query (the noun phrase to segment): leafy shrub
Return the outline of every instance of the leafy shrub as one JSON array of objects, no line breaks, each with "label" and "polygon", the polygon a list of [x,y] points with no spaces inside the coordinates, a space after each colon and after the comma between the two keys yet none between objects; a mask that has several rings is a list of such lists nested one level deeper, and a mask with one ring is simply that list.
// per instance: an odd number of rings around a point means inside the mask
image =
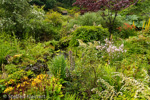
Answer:
[{"label": "leafy shrub", "polygon": [[85,26],[93,26],[94,23],[97,25],[101,24],[102,19],[100,15],[97,13],[85,13],[84,15],[77,17],[74,19],[70,20],[68,26],[69,28],[73,28],[74,25]]},{"label": "leafy shrub", "polygon": [[[50,58],[51,60],[51,57],[55,49],[55,47],[57,43],[57,41],[51,41],[39,43],[35,43],[35,40],[32,38],[28,38],[28,39],[23,40],[25,41],[21,41],[20,45],[21,49],[25,50],[21,52],[22,56],[20,58],[22,63],[19,63],[19,66],[27,66],[32,69],[32,67],[35,67],[33,66],[34,64],[36,68],[34,69],[37,70],[42,70],[40,69],[41,65],[43,68],[44,66],[46,67],[48,66],[45,66],[45,61],[46,63]],[[43,63],[40,63],[36,64],[36,63],[38,60],[42,62]],[[37,68],[39,69],[36,69]]]},{"label": "leafy shrub", "polygon": [[148,71],[149,67],[148,69],[149,66],[147,62],[149,62],[146,60],[148,59],[144,57],[144,56],[136,54],[132,55],[131,56],[131,57],[124,58],[121,62],[121,66],[119,67],[122,69],[117,69],[125,75],[129,77],[133,77],[138,80],[140,80],[140,81],[145,83],[149,83],[148,75]]},{"label": "leafy shrub", "polygon": [[59,42],[60,46],[60,48],[68,47],[69,45],[70,40],[72,39],[72,35],[68,35],[66,36],[61,38]]},{"label": "leafy shrub", "polygon": [[[122,11],[121,14],[127,15],[131,15],[132,17],[133,14],[137,16],[139,20],[144,20],[149,18],[149,8],[150,10],[149,4],[150,4],[149,0],[141,0],[138,2],[137,3],[135,6],[132,6]],[[139,25],[141,25],[140,23]]]},{"label": "leafy shrub", "polygon": [[[8,2],[11,4],[9,5],[15,8],[13,9],[10,8],[12,7],[5,7],[7,4],[7,2],[3,4],[2,4],[3,9],[6,10],[6,15],[2,16],[1,21],[0,20],[1,26],[0,24],[1,31],[4,31],[8,33],[6,34],[10,34],[15,33],[16,36],[20,38],[28,37],[32,36],[33,37],[37,40],[47,40],[53,38],[53,36],[58,34],[58,30],[56,28],[55,29],[53,24],[52,26],[52,23],[45,21],[45,10],[44,12],[43,7],[40,8],[36,6],[29,6],[28,2],[26,2],[23,6],[27,7],[22,11],[18,10],[20,11],[16,10],[20,8],[17,7],[20,6],[19,1],[17,3],[15,0],[17,6],[16,8],[13,4],[13,2]],[[24,1],[25,3],[25,0]],[[22,2],[21,3],[22,5]],[[27,10],[29,11],[26,11]],[[17,11],[19,12],[16,12]],[[15,13],[12,13],[13,12]],[[25,13],[22,13],[23,12]]]},{"label": "leafy shrub", "polygon": [[78,61],[77,60],[75,70],[72,72],[71,73],[72,81],[71,79],[70,85],[69,83],[66,89],[67,90],[70,92],[77,93],[79,94],[77,95],[83,99],[89,99],[91,95],[91,89],[95,87],[96,86],[96,82],[98,74],[99,73],[101,73],[100,68],[101,67],[97,65],[95,61],[94,64],[86,63],[83,62],[85,61],[80,61],[82,60]]},{"label": "leafy shrub", "polygon": [[12,78],[15,82],[19,82],[19,81],[22,77],[27,76],[27,77],[30,76],[28,77],[34,76],[34,73],[31,71],[17,70],[19,71],[16,71],[8,76],[5,80],[5,81],[8,86],[7,81],[9,84],[9,82]]},{"label": "leafy shrub", "polygon": [[66,76],[65,67],[66,69],[66,64],[65,59],[63,55],[58,55],[60,56],[56,56],[52,61],[52,63],[50,66],[49,64],[50,70],[55,77],[59,77],[64,79]]},{"label": "leafy shrub", "polygon": [[4,89],[5,91],[5,86],[0,84],[0,94],[3,93]]},{"label": "leafy shrub", "polygon": [[78,44],[77,39],[80,39],[84,41],[82,42],[84,42],[99,41],[97,40],[102,41],[105,39],[105,38],[109,36],[109,34],[108,29],[104,28],[101,26],[82,26],[78,28],[72,33],[73,35],[73,36],[70,42],[70,46],[77,46]]},{"label": "leafy shrub", "polygon": [[64,99],[65,100],[80,100],[77,96],[76,98],[76,94],[72,94],[72,95],[68,93],[66,93]]},{"label": "leafy shrub", "polygon": [[45,7],[46,10],[54,8],[55,4],[56,4],[56,0],[46,0]]},{"label": "leafy shrub", "polygon": [[44,45],[47,43],[39,43],[37,44],[31,44],[26,46],[25,51],[26,49],[26,54],[24,54],[32,57],[32,58],[36,58],[37,59],[41,57],[45,54],[49,54],[49,52],[51,48],[46,48],[44,47],[48,45]]},{"label": "leafy shrub", "polygon": [[29,3],[33,5],[34,4],[39,5],[37,6],[41,6],[45,5],[44,9],[46,10],[54,8],[55,4],[56,4],[56,0],[33,0]]},{"label": "leafy shrub", "polygon": [[8,74],[13,74],[15,72],[20,70],[20,68],[17,68],[17,66],[13,64],[8,64],[10,65],[6,65],[5,68]]},{"label": "leafy shrub", "polygon": [[[10,98],[14,98],[12,97],[11,96],[11,95],[15,95],[19,94],[20,95],[24,95],[21,93],[25,93],[27,95],[40,95],[40,99],[44,98],[49,99],[60,99],[63,95],[61,89],[62,88],[61,81],[60,79],[53,77],[48,76],[50,75],[45,74],[42,74],[38,75],[38,76],[34,78],[30,78],[30,79],[26,76],[23,77],[16,83],[14,79],[10,79],[7,83],[5,83],[7,87],[4,91],[4,93],[10,94]],[[28,99],[32,97],[29,97],[25,96],[25,99],[26,97]]]},{"label": "leafy shrub", "polygon": [[[81,15],[77,17],[74,19],[72,19],[70,20],[68,25],[66,26],[69,28],[73,28],[74,25],[83,26],[90,26],[97,25],[95,26],[101,25],[105,28],[109,28],[108,27],[105,21],[105,20],[104,21],[101,15],[102,12],[100,11],[98,12],[92,12],[88,13],[90,12],[83,14],[85,15]],[[116,31],[116,28],[123,25],[124,21],[123,18],[124,20],[124,16],[122,16],[118,14],[118,15],[115,21],[113,26],[113,30],[111,31]],[[105,19],[107,20],[109,19],[107,18]],[[107,13],[106,11],[105,13]]]},{"label": "leafy shrub", "polygon": [[[44,97],[42,98],[47,99],[56,100],[60,100],[63,95],[62,93],[62,89],[61,91],[62,87],[61,80],[58,78],[48,76],[50,75],[45,74],[41,74],[39,75],[35,78],[28,82],[32,82],[31,83],[29,86],[28,84],[27,91],[24,91],[28,94],[32,94],[31,93],[34,95],[38,95],[36,94],[40,95],[43,95]],[[21,87],[21,84],[17,84],[20,85]]]},{"label": "leafy shrub", "polygon": [[29,3],[32,5],[34,4],[40,6],[45,5],[43,4],[45,3],[40,0],[33,0]]},{"label": "leafy shrub", "polygon": [[18,49],[17,43],[13,41],[18,39],[15,39],[17,38],[11,39],[11,36],[10,36],[5,33],[1,33],[0,38],[0,45],[1,43],[0,48],[0,65],[5,62],[5,58],[8,54],[12,53],[13,54],[17,52],[19,52]]},{"label": "leafy shrub", "polygon": [[[80,0],[76,0],[76,2],[72,5],[76,5],[80,7],[80,11],[83,15],[86,12],[92,11],[95,12],[101,10],[102,13],[101,14],[102,17],[105,22],[106,25],[109,30],[110,33],[113,33],[116,17],[118,16],[118,12],[123,10],[123,9],[127,8],[132,5],[132,6],[136,4],[139,1],[137,0],[129,0],[125,2],[122,0],[120,0],[120,2],[108,0],[106,1],[107,0],[96,1],[94,0],[90,1],[88,0],[84,1]],[[108,13],[105,13],[106,12]]]},{"label": "leafy shrub", "polygon": [[[117,92],[117,89],[104,79],[101,78],[97,80],[98,86],[100,87],[94,88],[91,90],[97,94],[97,99],[113,99],[118,100],[126,98],[127,99],[133,99],[137,100],[143,98],[141,99],[145,100],[149,98],[149,92],[148,92],[150,89],[148,86],[141,82],[133,78],[124,76],[123,74],[119,73],[114,73],[113,78],[118,77],[122,80],[118,80],[118,82],[121,82],[120,86],[121,86],[118,90]],[[103,90],[100,90],[103,85],[104,85],[104,86]]]},{"label": "leafy shrub", "polygon": [[31,0],[15,0],[13,1],[9,1],[1,2],[0,7],[1,8],[4,10],[5,10],[5,14],[6,15],[2,16],[2,22],[1,20],[2,28],[1,27],[2,31],[6,31],[7,33],[11,33],[13,32],[17,34],[19,34],[17,35],[24,33],[22,32],[24,28],[24,27],[27,23],[26,18],[30,12],[31,7],[30,6],[28,2]]},{"label": "leafy shrub", "polygon": [[[40,8],[39,8],[36,6],[34,6],[31,11],[32,12],[28,15],[28,19],[27,17],[28,23],[26,27],[25,28],[25,32],[23,33],[30,35],[28,36],[32,36],[37,40],[42,40],[46,41],[51,39],[58,34],[58,30],[56,29],[52,23],[45,20],[45,13],[42,7]],[[28,34],[31,33],[33,34]]]},{"label": "leafy shrub", "polygon": [[126,21],[131,25],[132,25],[133,21],[134,23],[137,28],[141,28],[143,24],[143,21],[138,17],[140,16],[134,15],[128,15],[124,18],[126,19],[122,19]]},{"label": "leafy shrub", "polygon": [[129,50],[127,50],[129,55],[134,54],[132,53],[137,54],[148,54],[149,47],[150,43],[149,44],[150,38],[150,37],[146,37],[142,35],[138,35],[140,36],[135,36],[130,38],[125,41],[125,47]]},{"label": "leafy shrub", "polygon": [[50,12],[47,12],[45,21],[46,20],[47,22],[51,22],[54,26],[58,26],[62,25],[62,15],[60,13],[52,11],[48,11]]},{"label": "leafy shrub", "polygon": [[23,77],[33,77],[34,76],[33,72],[29,71],[25,72],[24,70],[18,70],[20,71],[15,71],[15,72],[11,74],[10,73],[8,77],[0,81],[0,84],[5,84],[3,85],[7,87],[6,88],[4,92],[2,93],[6,93],[6,92],[10,94],[11,93],[13,93],[14,89],[14,87],[12,86],[14,86],[19,82],[21,81]]}]

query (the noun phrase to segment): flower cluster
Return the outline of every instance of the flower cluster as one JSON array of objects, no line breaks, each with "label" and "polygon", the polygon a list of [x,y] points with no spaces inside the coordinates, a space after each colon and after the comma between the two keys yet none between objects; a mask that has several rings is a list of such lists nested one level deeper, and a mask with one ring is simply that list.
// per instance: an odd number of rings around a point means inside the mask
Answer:
[{"label": "flower cluster", "polygon": [[13,87],[9,87],[5,89],[4,92],[5,93],[11,92],[13,89]]},{"label": "flower cluster", "polygon": [[108,53],[109,53],[110,56],[111,54],[116,52],[121,53],[126,52],[127,51],[123,49],[124,47],[124,45],[122,44],[117,48],[118,47],[114,46],[112,41],[109,41],[107,38],[103,41],[105,41],[105,44],[103,45],[96,46],[96,49],[100,50],[104,50]]},{"label": "flower cluster", "polygon": [[25,87],[23,86],[30,84],[26,81],[22,83],[17,85],[17,89],[18,88]]},{"label": "flower cluster", "polygon": [[116,28],[121,32],[123,30],[131,30],[136,28],[133,22],[133,25],[127,24],[129,23],[124,23],[124,26]]},{"label": "flower cluster", "polygon": [[37,90],[42,93],[45,91],[49,91],[51,94],[52,95],[61,95],[62,94],[61,90],[62,86],[62,84],[60,84],[59,79],[58,79],[54,77],[50,77],[49,75],[45,74],[41,74],[39,75],[34,79],[32,79],[31,86],[29,90],[28,88],[28,92],[36,91]]},{"label": "flower cluster", "polygon": [[29,77],[25,76],[24,75],[23,80],[28,80],[28,78]]},{"label": "flower cluster", "polygon": [[118,47],[113,45],[113,42],[108,40],[107,38],[103,41],[105,41],[105,44],[102,44],[98,43],[101,45],[96,46],[96,49],[102,52],[103,53],[105,54],[101,57],[104,58],[106,58],[103,56],[108,54],[108,58],[109,56],[108,60],[108,64],[110,64],[110,60],[117,59],[119,59],[120,58],[122,54],[126,52],[126,50],[124,50],[124,45],[122,44]]},{"label": "flower cluster", "polygon": [[36,16],[38,19],[42,19],[43,21],[43,19],[45,15],[44,16],[45,12],[41,9],[37,9],[39,8],[35,6],[30,6],[32,7],[31,12],[32,16]]},{"label": "flower cluster", "polygon": [[35,86],[41,83],[48,78],[48,75],[45,75],[41,74],[39,75],[34,79],[33,80],[31,84],[33,86]]},{"label": "flower cluster", "polygon": [[5,85],[9,85],[14,83],[16,81],[14,79],[10,79],[6,84],[5,82]]}]

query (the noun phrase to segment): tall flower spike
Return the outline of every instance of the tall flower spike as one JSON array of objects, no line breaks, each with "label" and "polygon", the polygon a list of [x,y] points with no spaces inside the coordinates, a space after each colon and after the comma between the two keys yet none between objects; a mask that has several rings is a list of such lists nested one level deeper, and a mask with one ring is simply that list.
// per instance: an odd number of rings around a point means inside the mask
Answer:
[{"label": "tall flower spike", "polygon": [[145,25],[145,20],[143,23],[142,29],[144,29]]},{"label": "tall flower spike", "polygon": [[135,25],[133,20],[133,24],[132,24],[135,29]]}]

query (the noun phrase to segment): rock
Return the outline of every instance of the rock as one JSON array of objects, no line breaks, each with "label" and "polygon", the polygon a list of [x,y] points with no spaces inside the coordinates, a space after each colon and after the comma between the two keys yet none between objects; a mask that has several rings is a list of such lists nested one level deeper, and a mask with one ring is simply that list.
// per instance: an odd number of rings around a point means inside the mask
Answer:
[{"label": "rock", "polygon": [[31,70],[32,71],[36,74],[39,74],[44,71],[49,71],[47,64],[46,64],[42,61],[41,60],[37,60],[37,62],[36,63],[32,65],[28,65],[25,69],[25,71]]},{"label": "rock", "polygon": [[66,11],[62,11],[62,15],[67,15],[69,13]]}]

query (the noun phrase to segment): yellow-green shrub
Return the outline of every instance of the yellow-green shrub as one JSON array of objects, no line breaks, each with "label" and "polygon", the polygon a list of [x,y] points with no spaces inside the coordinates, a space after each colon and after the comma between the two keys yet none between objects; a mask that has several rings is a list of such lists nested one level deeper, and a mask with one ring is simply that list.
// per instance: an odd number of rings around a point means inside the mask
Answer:
[{"label": "yellow-green shrub", "polygon": [[55,12],[51,10],[52,11],[47,12],[46,17],[46,19],[45,20],[54,24],[54,26],[62,25],[62,15],[60,13],[56,12]]},{"label": "yellow-green shrub", "polygon": [[77,39],[79,39],[83,40],[83,42],[99,41],[102,41],[109,36],[109,33],[107,28],[103,28],[102,26],[82,26],[78,28],[72,33],[73,35],[73,36],[70,42],[70,46],[74,46],[78,45],[78,43]]}]

